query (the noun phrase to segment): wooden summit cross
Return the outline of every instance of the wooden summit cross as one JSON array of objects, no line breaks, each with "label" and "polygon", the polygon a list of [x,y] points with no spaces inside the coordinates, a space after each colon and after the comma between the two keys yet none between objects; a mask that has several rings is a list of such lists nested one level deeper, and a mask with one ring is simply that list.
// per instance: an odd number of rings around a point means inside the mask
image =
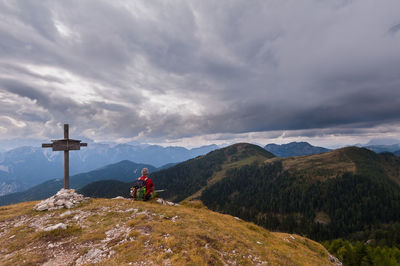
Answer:
[{"label": "wooden summit cross", "polygon": [[52,141],[51,145],[46,143],[42,144],[42,148],[52,148],[53,151],[64,151],[64,187],[65,189],[69,189],[69,151],[72,150],[80,150],[80,147],[85,146],[86,148],[87,144],[88,143],[81,143],[81,140],[77,140],[69,139],[69,126],[68,124],[64,124],[64,139],[58,140],[50,140]]}]

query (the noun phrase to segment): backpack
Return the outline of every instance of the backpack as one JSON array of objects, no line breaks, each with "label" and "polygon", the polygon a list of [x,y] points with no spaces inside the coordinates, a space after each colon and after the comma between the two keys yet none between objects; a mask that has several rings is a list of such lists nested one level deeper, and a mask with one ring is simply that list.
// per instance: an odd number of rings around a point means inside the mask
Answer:
[{"label": "backpack", "polygon": [[148,178],[147,177],[144,179],[140,179],[136,180],[131,189],[131,194],[134,199],[134,200],[138,200],[141,201],[144,199],[146,192],[146,182]]}]

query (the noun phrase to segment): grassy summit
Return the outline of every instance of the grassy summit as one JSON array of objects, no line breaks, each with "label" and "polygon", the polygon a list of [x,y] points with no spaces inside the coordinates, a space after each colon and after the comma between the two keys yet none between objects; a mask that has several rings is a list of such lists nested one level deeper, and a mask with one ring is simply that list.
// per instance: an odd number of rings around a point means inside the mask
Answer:
[{"label": "grassy summit", "polygon": [[[145,265],[149,264],[160,265],[207,265],[239,264],[246,265],[260,264],[327,265],[331,263],[327,251],[319,244],[302,236],[279,233],[273,233],[251,223],[245,222],[234,217],[213,212],[199,206],[165,206],[154,203],[135,202],[125,199],[91,199],[75,208],[41,212],[33,211],[32,208],[37,202],[27,202],[0,208],[0,265],[42,264],[47,262],[53,264],[88,264],[97,263],[101,265]],[[65,229],[60,228],[48,231],[44,229],[60,223],[65,224]]]}]

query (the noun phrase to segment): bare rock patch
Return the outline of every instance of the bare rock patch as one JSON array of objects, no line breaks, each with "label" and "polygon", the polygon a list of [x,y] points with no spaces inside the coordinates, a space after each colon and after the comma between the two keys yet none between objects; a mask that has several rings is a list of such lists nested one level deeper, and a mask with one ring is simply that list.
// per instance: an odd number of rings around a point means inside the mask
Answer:
[{"label": "bare rock patch", "polygon": [[84,197],[83,195],[76,193],[74,189],[64,189],[64,188],[59,191],[53,196],[49,198],[42,201],[36,205],[35,204],[34,210],[41,211],[48,210],[52,210],[64,208],[70,209],[77,205],[79,203],[85,201],[89,199],[89,197]]}]

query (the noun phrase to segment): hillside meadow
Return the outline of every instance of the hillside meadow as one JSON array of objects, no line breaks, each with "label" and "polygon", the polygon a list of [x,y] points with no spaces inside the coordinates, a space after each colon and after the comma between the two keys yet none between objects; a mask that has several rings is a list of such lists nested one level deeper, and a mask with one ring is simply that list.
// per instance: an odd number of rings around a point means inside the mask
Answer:
[{"label": "hillside meadow", "polygon": [[[29,202],[0,207],[0,265],[11,265],[71,264],[82,265],[87,264],[110,265],[269,265],[328,265],[333,264],[327,251],[322,245],[309,239],[293,234],[271,232],[252,223],[246,222],[238,218],[210,211],[197,202],[193,202],[184,206],[166,206],[153,202],[137,202],[127,199],[91,199],[70,210],[65,209],[41,212],[32,209],[37,202]],[[65,224],[65,228],[48,230],[53,225]]]}]

